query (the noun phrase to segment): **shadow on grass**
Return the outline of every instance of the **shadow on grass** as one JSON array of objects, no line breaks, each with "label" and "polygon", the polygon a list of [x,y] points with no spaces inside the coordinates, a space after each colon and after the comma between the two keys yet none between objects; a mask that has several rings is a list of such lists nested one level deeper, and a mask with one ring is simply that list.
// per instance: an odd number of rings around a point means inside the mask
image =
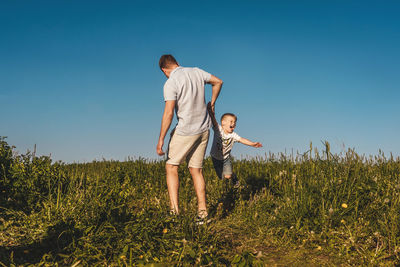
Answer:
[{"label": "shadow on grass", "polygon": [[217,215],[218,215],[220,219],[222,219],[229,215],[230,212],[235,208],[236,202],[239,198],[238,189],[233,188],[230,183],[230,181],[225,181],[225,188],[224,192],[218,200],[216,204],[212,205],[209,210],[210,215],[213,217]]},{"label": "shadow on grass", "polygon": [[228,184],[225,185],[226,189],[222,195],[219,199],[217,203],[210,207],[209,211],[211,216],[216,216],[214,215],[220,214],[220,218],[222,219],[229,215],[229,214],[235,207],[237,201],[240,198],[246,201],[250,199],[252,195],[253,195],[259,192],[264,188],[269,188],[269,181],[264,177],[249,176],[245,179],[245,183],[238,189],[233,188],[230,184],[230,181],[224,181]]},{"label": "shadow on grass", "polygon": [[23,264],[35,264],[40,262],[45,254],[49,254],[56,260],[61,260],[61,258],[58,254],[67,252],[69,245],[75,240],[79,238],[82,234],[75,226],[73,222],[66,222],[62,221],[53,226],[49,227],[44,237],[40,240],[27,245],[15,246],[4,246],[0,247],[0,262],[8,266],[12,264],[22,265]]},{"label": "shadow on grass", "polygon": [[244,187],[242,189],[240,193],[242,199],[245,200],[249,200],[251,196],[259,192],[264,188],[269,188],[269,181],[267,178],[263,177],[252,176],[248,176],[245,181],[246,183]]}]

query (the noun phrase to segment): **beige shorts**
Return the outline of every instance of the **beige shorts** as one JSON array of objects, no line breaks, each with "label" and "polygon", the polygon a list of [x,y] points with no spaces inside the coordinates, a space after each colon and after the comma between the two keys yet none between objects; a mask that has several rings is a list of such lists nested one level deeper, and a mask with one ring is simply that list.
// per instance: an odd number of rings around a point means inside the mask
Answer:
[{"label": "beige shorts", "polygon": [[197,168],[202,168],[207,145],[209,137],[209,130],[208,130],[200,134],[191,136],[184,136],[176,134],[173,130],[168,147],[167,158],[167,164],[176,165],[180,165],[185,159],[188,163],[188,167]]}]

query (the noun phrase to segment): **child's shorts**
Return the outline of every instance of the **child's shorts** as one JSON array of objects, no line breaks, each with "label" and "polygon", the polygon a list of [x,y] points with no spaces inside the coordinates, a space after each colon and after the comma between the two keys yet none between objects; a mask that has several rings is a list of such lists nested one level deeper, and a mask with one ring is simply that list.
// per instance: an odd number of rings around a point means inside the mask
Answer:
[{"label": "child's shorts", "polygon": [[216,159],[213,157],[211,157],[213,162],[214,168],[218,177],[221,179],[226,175],[232,175],[233,171],[231,159],[229,156],[227,159],[221,160]]}]

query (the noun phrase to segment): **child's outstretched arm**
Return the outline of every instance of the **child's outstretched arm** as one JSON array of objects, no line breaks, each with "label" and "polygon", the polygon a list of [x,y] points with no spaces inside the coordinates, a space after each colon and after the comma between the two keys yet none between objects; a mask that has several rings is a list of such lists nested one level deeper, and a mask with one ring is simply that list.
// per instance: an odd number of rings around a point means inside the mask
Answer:
[{"label": "child's outstretched arm", "polygon": [[208,112],[211,118],[213,126],[215,127],[218,126],[218,123],[215,118],[215,113],[212,109],[212,107],[211,102],[208,102],[207,107]]},{"label": "child's outstretched arm", "polygon": [[253,142],[245,138],[241,137],[239,141],[240,143],[250,146],[257,148],[263,147],[262,146],[262,144],[258,142]]}]

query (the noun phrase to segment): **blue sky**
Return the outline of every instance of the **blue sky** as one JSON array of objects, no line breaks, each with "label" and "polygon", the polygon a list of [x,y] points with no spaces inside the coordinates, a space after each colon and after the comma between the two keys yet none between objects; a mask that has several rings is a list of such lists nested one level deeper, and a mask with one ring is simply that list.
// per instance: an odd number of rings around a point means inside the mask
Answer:
[{"label": "blue sky", "polygon": [[[398,18],[400,7],[399,1],[118,1],[6,1],[0,1],[0,136],[8,136],[7,141],[22,153],[36,145],[39,154],[68,162],[80,162],[103,158],[121,160],[132,157],[158,158],[155,152],[163,107],[162,87],[166,79],[158,68],[158,58],[165,53],[172,53],[182,66],[197,66],[223,79],[224,85],[216,107],[217,116],[228,111],[238,115],[237,133],[246,138],[263,143],[264,148],[256,149],[236,144],[232,152],[236,157],[262,155],[269,152],[307,151],[310,141],[321,148],[321,140],[329,140],[334,151],[341,152],[343,144],[363,154],[377,154],[380,148],[386,153],[400,154],[400,103],[400,22]],[[210,97],[211,87],[207,86],[207,97]]]}]

